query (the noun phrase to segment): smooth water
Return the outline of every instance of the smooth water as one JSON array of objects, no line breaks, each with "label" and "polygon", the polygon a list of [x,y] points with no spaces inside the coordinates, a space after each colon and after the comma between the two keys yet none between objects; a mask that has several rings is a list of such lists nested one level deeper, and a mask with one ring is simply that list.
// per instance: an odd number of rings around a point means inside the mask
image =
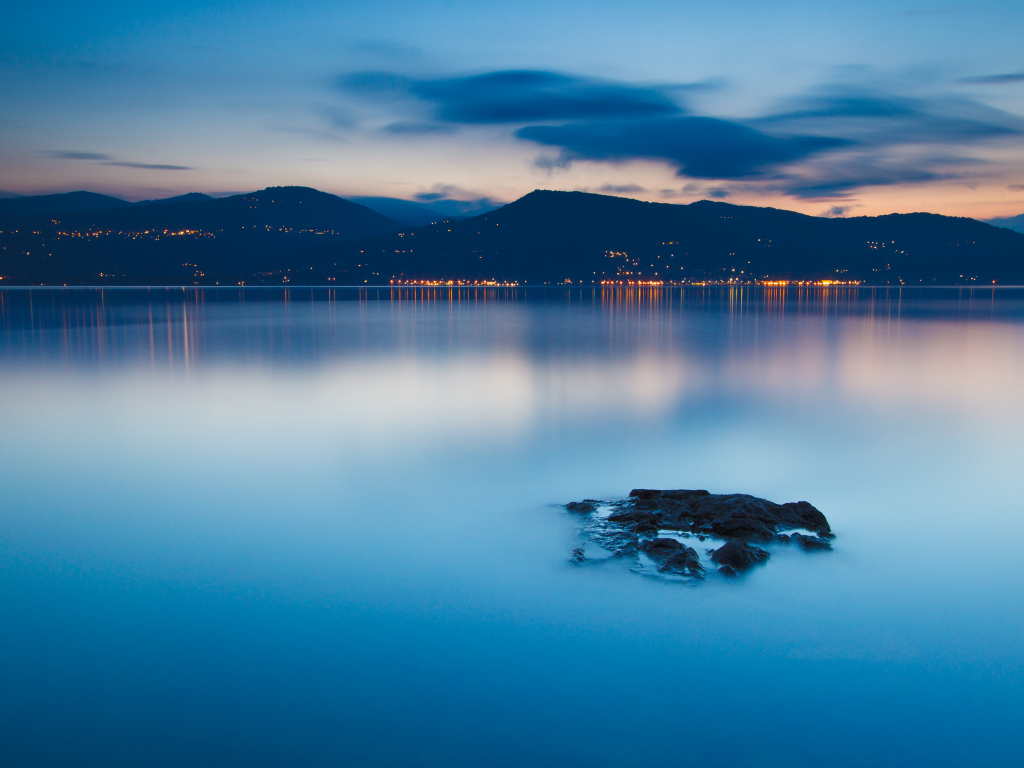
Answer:
[{"label": "smooth water", "polygon": [[[1024,290],[647,290],[2,290],[0,306],[0,763],[6,766],[234,765],[485,766],[558,765],[1007,766],[1024,764],[1019,728],[1024,718]],[[698,488],[816,504],[839,534],[832,554],[778,549],[769,564],[734,582],[715,577],[696,587],[641,578],[622,565],[572,567],[566,560],[579,541],[577,519],[554,504],[581,499],[622,497],[633,487]]]}]

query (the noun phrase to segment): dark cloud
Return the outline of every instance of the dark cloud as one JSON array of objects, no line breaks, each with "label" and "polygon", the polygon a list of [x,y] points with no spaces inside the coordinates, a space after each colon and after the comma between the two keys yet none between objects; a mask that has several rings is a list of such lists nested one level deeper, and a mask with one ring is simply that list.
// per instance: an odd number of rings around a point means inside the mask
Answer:
[{"label": "dark cloud", "polygon": [[658,89],[628,86],[549,72],[524,70],[498,72],[470,77],[424,81],[411,86],[411,93],[436,104],[439,118],[447,121],[465,123],[515,123],[552,120],[639,119],[680,113],[679,106]]},{"label": "dark cloud", "polygon": [[85,160],[98,161],[108,160],[112,157],[108,154],[93,152],[68,151],[48,151],[44,153],[47,157],[58,159]]},{"label": "dark cloud", "polygon": [[820,216],[831,218],[843,217],[851,208],[851,206],[833,206],[822,214]]},{"label": "dark cloud", "polygon": [[755,125],[767,130],[772,129],[798,133],[815,133],[836,136],[864,145],[888,145],[931,142],[956,144],[1023,134],[1024,123],[1021,119],[970,99],[952,97],[924,99],[874,93],[846,85],[820,87],[815,93],[785,102],[780,109],[755,121]]},{"label": "dark cloud", "polygon": [[58,159],[65,159],[89,161],[96,161],[103,165],[144,169],[167,170],[193,170],[193,168],[175,165],[149,164],[115,160],[111,155],[103,153],[74,151],[48,151],[44,153],[47,157]]},{"label": "dark cloud", "polygon": [[1024,119],[973,100],[957,96],[909,97],[893,93],[883,87],[840,83],[821,86],[804,96],[783,103],[771,113],[751,122],[754,126],[770,132],[782,131],[791,135],[823,135],[846,141],[845,148],[811,157],[797,176],[773,182],[782,191],[805,199],[845,198],[861,187],[962,179],[967,170],[985,165],[984,161],[966,156],[970,147],[1011,140],[1020,141],[1024,135]]},{"label": "dark cloud", "polygon": [[418,202],[430,205],[434,210],[448,216],[460,216],[473,215],[491,210],[505,203],[488,197],[481,197],[469,191],[454,185],[444,184],[436,184],[427,192],[422,192],[414,195],[413,199]]},{"label": "dark cloud", "polygon": [[723,199],[729,197],[731,193],[727,190],[722,188],[712,188],[708,193],[710,197],[717,199]]},{"label": "dark cloud", "polygon": [[708,117],[681,116],[654,120],[571,123],[559,126],[530,126],[516,131],[518,137],[545,145],[560,147],[566,160],[626,161],[640,158],[665,161],[675,166],[679,175],[700,178],[740,178],[754,176],[772,166],[805,158],[814,153],[846,143],[832,138],[814,136],[776,137],[734,122]]},{"label": "dark cloud", "polygon": [[369,95],[394,94],[404,92],[434,105],[437,119],[446,122],[468,124],[520,123],[555,120],[640,119],[681,113],[681,107],[666,93],[676,87],[641,87],[541,70],[513,70],[463,77],[417,80],[386,72],[360,72],[344,76],[336,82],[341,89]]},{"label": "dark cloud", "polygon": [[471,193],[455,185],[443,184],[434,184],[430,192],[424,192],[414,195],[414,199],[423,202],[431,202],[471,196]]},{"label": "dark cloud", "polygon": [[847,163],[841,168],[825,168],[825,173],[811,178],[796,176],[778,180],[772,184],[777,190],[796,197],[809,200],[827,200],[848,198],[859,188],[870,186],[889,186],[897,184],[912,184],[951,179],[951,174],[934,173],[914,167],[886,169],[870,161],[855,161]]},{"label": "dark cloud", "polygon": [[1020,73],[1011,73],[965,78],[962,82],[970,84],[989,85],[993,85],[1014,84],[1024,82],[1024,72]]},{"label": "dark cloud", "polygon": [[105,165],[141,169],[166,170],[182,171],[193,170],[193,168],[184,166],[160,164],[150,164],[122,161],[111,161],[103,163]]},{"label": "dark cloud", "polygon": [[[679,176],[741,182],[731,191],[765,189],[810,199],[841,199],[866,186],[918,183],[943,179],[965,180],[986,163],[967,150],[997,142],[1020,141],[1024,135],[1024,119],[963,96],[954,94],[908,95],[906,80],[894,81],[862,67],[837,72],[837,80],[785,101],[762,114],[743,119],[692,114],[679,99],[696,90],[719,87],[720,83],[637,85],[540,70],[501,71],[462,77],[416,79],[390,72],[359,72],[340,77],[335,85],[344,91],[378,100],[408,102],[407,118],[396,120],[382,130],[394,134],[431,133],[471,125],[507,125],[516,137],[547,148],[533,161],[539,167],[551,170],[568,167],[576,161],[621,162],[642,159],[663,162],[674,168]],[[995,84],[1024,81],[1024,74],[1005,74],[975,78],[970,82]],[[724,198],[730,190],[715,187],[700,193]]]},{"label": "dark cloud", "polygon": [[1010,184],[1007,188],[1014,191],[1024,191],[1024,184]]},{"label": "dark cloud", "polygon": [[636,193],[645,191],[645,188],[641,186],[633,184],[619,185],[606,184],[599,188],[600,192],[615,194],[623,194]]}]

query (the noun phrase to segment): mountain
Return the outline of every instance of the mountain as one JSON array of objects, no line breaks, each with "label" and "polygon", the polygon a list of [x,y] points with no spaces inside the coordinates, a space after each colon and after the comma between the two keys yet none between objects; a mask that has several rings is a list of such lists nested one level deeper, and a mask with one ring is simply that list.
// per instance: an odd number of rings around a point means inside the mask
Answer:
[{"label": "mountain", "polygon": [[1003,218],[996,218],[983,221],[994,226],[1009,229],[1018,232],[1024,233],[1024,213],[1015,217]]},{"label": "mountain", "polygon": [[404,228],[396,221],[350,201],[307,188],[279,187],[232,197],[43,216],[0,216],[0,275],[6,284],[218,284],[236,283],[358,285],[386,285],[393,281],[490,281],[542,284],[663,281],[676,283],[783,280],[859,281],[877,285],[1024,284],[1024,234],[972,220],[924,213],[828,219],[782,210],[702,201],[683,206],[572,192],[535,191],[508,205],[472,218]]},{"label": "mountain", "polygon": [[493,212],[466,220],[424,227],[306,255],[310,262],[321,260],[320,270],[343,269],[350,280],[360,285],[370,272],[403,280],[493,280],[526,283],[599,283],[603,281],[725,281],[730,279],[857,280],[875,284],[1024,284],[1024,235],[969,219],[921,213],[838,219],[819,218],[788,211],[704,201],[686,205],[663,204],[574,192],[536,191]]},{"label": "mountain", "polygon": [[134,203],[135,206],[158,205],[163,205],[184,202],[192,202],[207,201],[216,199],[208,195],[201,193],[194,192],[167,198],[151,200],[144,200]]},{"label": "mountain", "polygon": [[45,216],[89,210],[123,208],[131,206],[128,202],[114,197],[82,191],[60,194],[29,196],[0,199],[0,216],[31,215],[41,215]]},{"label": "mountain", "polygon": [[178,202],[75,212],[53,216],[0,216],[0,275],[13,283],[42,284],[192,284],[198,282],[237,281],[268,278],[281,283],[289,268],[285,254],[299,246],[325,242],[340,243],[400,229],[400,224],[367,208],[326,193],[304,187],[275,187],[248,194],[215,199],[190,199]]},{"label": "mountain", "polygon": [[421,226],[448,219],[456,220],[486,213],[500,207],[487,200],[471,201],[440,200],[429,202],[415,202],[397,198],[381,197],[350,197],[351,201],[359,203],[408,226]]}]

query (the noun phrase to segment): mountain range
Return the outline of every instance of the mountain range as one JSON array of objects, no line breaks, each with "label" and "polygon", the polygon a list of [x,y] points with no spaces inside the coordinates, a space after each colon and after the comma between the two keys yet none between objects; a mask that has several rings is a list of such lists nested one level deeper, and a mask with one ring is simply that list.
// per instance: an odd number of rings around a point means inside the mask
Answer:
[{"label": "mountain range", "polygon": [[994,226],[1010,229],[1019,232],[1024,233],[1024,213],[1015,217],[1003,218],[996,218],[985,220],[988,223]]},{"label": "mountain range", "polygon": [[[922,213],[828,219],[782,210],[702,201],[683,206],[576,192],[535,191],[508,205],[469,218],[412,226],[359,204],[308,188],[279,187],[218,199],[195,195],[137,205],[89,193],[0,200],[0,284],[277,284],[386,285],[394,283],[462,281],[529,284],[674,283],[789,280],[852,281],[881,285],[1024,284],[1024,234],[970,219]],[[5,206],[15,203],[32,213],[12,212]],[[101,205],[86,211],[76,207],[91,202]]]}]

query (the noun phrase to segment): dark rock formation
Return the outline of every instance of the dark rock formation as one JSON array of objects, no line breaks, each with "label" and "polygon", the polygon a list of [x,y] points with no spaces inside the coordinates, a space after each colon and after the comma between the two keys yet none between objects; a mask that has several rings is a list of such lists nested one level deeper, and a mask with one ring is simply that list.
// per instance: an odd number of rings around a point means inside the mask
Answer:
[{"label": "dark rock formation", "polygon": [[[798,544],[805,550],[832,550],[830,539],[835,537],[824,515],[810,503],[803,501],[780,504],[745,494],[712,494],[705,490],[668,490],[634,489],[626,500],[599,501],[590,499],[565,505],[567,510],[586,516],[585,532],[591,540],[620,558],[630,558],[642,569],[638,556],[641,552],[654,562],[660,574],[703,579],[704,568],[696,551],[674,538],[658,535],[662,532],[672,532],[680,538],[695,537],[700,541],[710,538],[726,540],[717,550],[706,550],[722,575],[731,576],[769,559],[769,552],[753,543],[785,542]],[[598,511],[611,507],[611,513],[606,515]],[[800,531],[815,531],[818,535],[807,535]]]},{"label": "dark rock formation", "polygon": [[765,550],[759,547],[745,543],[729,542],[712,552],[710,556],[713,561],[723,566],[728,566],[737,571],[745,570],[757,565],[768,561],[770,554]]},{"label": "dark rock formation", "polygon": [[819,536],[809,536],[798,533],[792,533],[790,539],[797,543],[805,550],[832,550],[831,542],[826,538]]},{"label": "dark rock formation", "polygon": [[589,513],[595,511],[597,504],[594,500],[585,500],[581,502],[570,502],[564,506],[568,511],[578,513]]},{"label": "dark rock formation", "polygon": [[695,550],[672,538],[656,538],[641,542],[639,547],[646,555],[657,563],[659,572],[702,577],[704,569]]},{"label": "dark rock formation", "polygon": [[633,508],[619,513],[622,517],[644,513],[654,516],[660,526],[711,533],[723,538],[762,541],[771,541],[779,531],[800,528],[826,533],[832,533],[828,521],[822,513],[806,501],[779,504],[745,494],[711,494],[705,490],[660,490],[637,489],[630,492]]}]

